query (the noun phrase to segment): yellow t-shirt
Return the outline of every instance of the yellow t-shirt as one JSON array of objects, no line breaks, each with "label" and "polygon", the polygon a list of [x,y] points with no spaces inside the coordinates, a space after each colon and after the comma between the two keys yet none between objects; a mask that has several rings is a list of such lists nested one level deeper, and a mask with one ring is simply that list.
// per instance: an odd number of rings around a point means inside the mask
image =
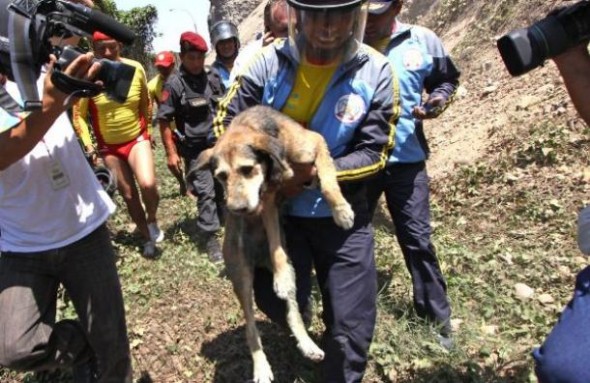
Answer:
[{"label": "yellow t-shirt", "polygon": [[377,41],[374,47],[375,49],[381,53],[384,53],[388,45],[391,40],[391,36],[387,36]]},{"label": "yellow t-shirt", "polygon": [[73,112],[74,127],[85,147],[91,146],[91,141],[87,119],[90,114],[92,124],[92,128],[97,141],[107,144],[119,144],[128,142],[138,137],[144,129],[150,130],[151,104],[148,92],[145,71],[140,63],[129,59],[121,58],[122,62],[136,68],[126,101],[122,104],[108,98],[102,93],[92,98],[82,98],[74,105]]},{"label": "yellow t-shirt", "polygon": [[[148,83],[148,90],[152,104],[155,100],[157,106],[159,107],[161,103],[161,98],[163,87],[165,82],[162,76],[158,74],[151,79]],[[176,130],[176,126],[174,121],[169,121],[170,127],[172,131]]]},{"label": "yellow t-shirt", "polygon": [[158,74],[152,78],[147,84],[150,97],[154,101],[155,101],[159,106],[161,97],[162,89],[164,84],[164,80],[160,74]]},{"label": "yellow t-shirt", "polygon": [[322,65],[315,65],[310,63],[306,60],[303,60],[298,67],[295,82],[292,90],[282,111],[284,113],[298,122],[305,126],[312,118],[322,100],[328,84],[337,68],[338,64]]}]

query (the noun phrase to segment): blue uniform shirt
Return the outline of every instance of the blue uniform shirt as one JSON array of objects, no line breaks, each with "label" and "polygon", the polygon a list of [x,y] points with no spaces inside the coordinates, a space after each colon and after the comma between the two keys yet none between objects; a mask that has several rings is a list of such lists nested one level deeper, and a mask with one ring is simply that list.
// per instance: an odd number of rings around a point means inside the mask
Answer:
[{"label": "blue uniform shirt", "polygon": [[422,126],[422,121],[414,118],[412,112],[415,106],[421,105],[422,97],[424,91],[431,96],[442,96],[446,102],[445,107],[450,104],[457,87],[460,74],[444,48],[440,39],[433,31],[423,27],[397,22],[397,29],[392,35],[384,53],[392,64],[399,79],[402,110],[396,129],[395,138],[395,145],[388,160],[388,164],[397,163],[415,163],[423,161],[428,157],[428,149]]}]

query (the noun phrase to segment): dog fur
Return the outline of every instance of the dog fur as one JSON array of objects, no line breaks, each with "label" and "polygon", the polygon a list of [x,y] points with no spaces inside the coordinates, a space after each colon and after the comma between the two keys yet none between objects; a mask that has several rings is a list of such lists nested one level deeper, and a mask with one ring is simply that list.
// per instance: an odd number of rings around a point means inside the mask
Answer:
[{"label": "dog fur", "polygon": [[315,165],[322,193],[330,205],[336,224],[345,229],[352,228],[354,221],[354,213],[342,194],[336,179],[336,170],[325,141],[320,134],[306,129],[288,117],[269,107],[257,106],[248,109],[236,116],[214,147],[203,152],[197,162],[197,168],[210,167],[214,175],[224,186],[227,210],[223,254],[227,272],[245,315],[247,342],[253,359],[254,381],[258,383],[267,383],[274,379],[272,371],[263,350],[254,317],[253,298],[253,274],[255,266],[265,262],[273,273],[273,285],[275,293],[287,303],[287,323],[297,341],[297,345],[304,356],[314,361],[321,361],[325,354],[308,335],[301,317],[295,295],[295,273],[284,250],[278,210],[281,198],[280,187],[294,176],[295,164]]}]

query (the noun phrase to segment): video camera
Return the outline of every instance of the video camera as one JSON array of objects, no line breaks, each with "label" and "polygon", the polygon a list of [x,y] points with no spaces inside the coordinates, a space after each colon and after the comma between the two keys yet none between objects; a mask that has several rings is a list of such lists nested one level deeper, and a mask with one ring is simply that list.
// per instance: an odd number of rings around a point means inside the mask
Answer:
[{"label": "video camera", "polygon": [[25,111],[40,109],[42,105],[38,92],[36,82],[40,74],[42,66],[49,61],[49,55],[53,54],[58,58],[51,78],[56,87],[68,94],[74,93],[79,97],[92,97],[104,91],[107,96],[119,102],[125,102],[135,70],[132,66],[104,59],[98,60],[101,64],[101,69],[96,78],[104,83],[102,87],[92,82],[78,79],[68,76],[62,71],[77,57],[84,52],[70,45],[62,48],[51,43],[50,38],[64,39],[74,36],[89,36],[96,31],[100,31],[123,43],[131,44],[136,36],[130,29],[104,14],[82,5],[62,0],[0,0],[0,73],[6,74],[9,79],[16,82],[22,97]]},{"label": "video camera", "polygon": [[545,18],[526,28],[515,30],[500,38],[497,42],[498,49],[509,72],[513,76],[519,76],[543,64],[546,59],[561,54],[570,48],[590,39],[590,1],[582,0],[570,6],[553,11]]}]

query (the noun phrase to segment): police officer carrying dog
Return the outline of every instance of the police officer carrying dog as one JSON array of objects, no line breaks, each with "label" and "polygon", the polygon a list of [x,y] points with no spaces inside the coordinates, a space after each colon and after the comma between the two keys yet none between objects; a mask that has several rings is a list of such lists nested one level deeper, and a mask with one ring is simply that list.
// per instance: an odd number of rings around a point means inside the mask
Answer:
[{"label": "police officer carrying dog", "polygon": [[[183,32],[180,38],[180,69],[169,77],[163,88],[158,116],[161,135],[167,158],[167,165],[172,172],[182,174],[182,157],[188,171],[200,153],[208,147],[207,137],[212,125],[216,99],[223,95],[224,90],[220,78],[214,73],[208,74],[205,70],[204,62],[208,47],[202,36],[193,32]],[[208,169],[190,173],[195,176],[187,180],[187,187],[197,198],[199,240],[205,247],[209,258],[213,263],[223,260],[217,234],[220,228],[220,220],[221,206],[216,199],[215,184],[211,173]],[[174,121],[177,128],[174,132],[170,124]]]},{"label": "police officer carrying dog", "polygon": [[[277,40],[263,49],[238,76],[227,96],[221,101],[214,126],[216,136],[220,135],[236,114],[255,104],[267,105],[282,112],[325,138],[337,169],[337,176],[344,195],[356,214],[352,229],[344,230],[335,224],[329,207],[318,189],[306,189],[288,199],[284,206],[284,227],[287,251],[296,272],[297,301],[301,310],[306,311],[311,293],[311,268],[315,268],[322,299],[325,330],[320,346],[326,353],[319,370],[318,382],[349,383],[362,381],[375,325],[377,287],[373,230],[366,198],[366,180],[383,168],[392,141],[399,100],[395,98],[392,67],[381,54],[361,43],[367,7],[364,0],[289,0],[289,38]],[[260,268],[255,271],[254,287],[257,306],[274,321],[285,323],[285,303],[274,294],[272,273]],[[313,168],[307,174],[313,176]]]}]

